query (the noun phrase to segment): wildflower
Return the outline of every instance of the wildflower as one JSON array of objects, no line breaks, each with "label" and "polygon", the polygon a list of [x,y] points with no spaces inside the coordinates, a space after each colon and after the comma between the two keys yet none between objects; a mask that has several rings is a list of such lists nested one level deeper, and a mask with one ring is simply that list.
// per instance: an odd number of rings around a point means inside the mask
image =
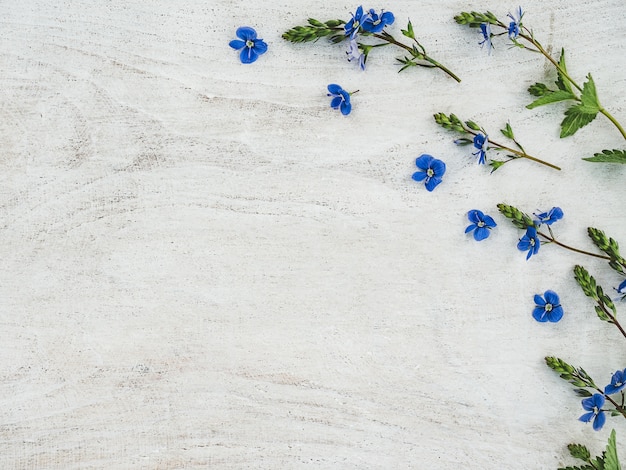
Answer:
[{"label": "wildflower", "polygon": [[465,234],[474,231],[473,236],[476,241],[480,241],[486,239],[490,234],[490,229],[497,225],[493,219],[493,218],[479,210],[470,210],[468,213],[468,218],[471,223],[465,230]]},{"label": "wildflower", "polygon": [[363,12],[363,7],[359,6],[356,11],[352,16],[352,19],[346,24],[344,28],[346,36],[350,36],[350,39],[355,39],[363,23],[369,16]]},{"label": "wildflower", "polygon": [[351,111],[350,93],[346,91],[340,86],[336,84],[329,84],[327,88],[329,92],[326,96],[333,96],[330,105],[333,109],[340,109],[343,115],[348,115]]},{"label": "wildflower", "polygon": [[427,154],[424,154],[416,159],[416,166],[421,170],[412,174],[412,178],[416,181],[425,183],[425,187],[429,192],[434,190],[435,187],[441,183],[444,174],[446,170],[446,166],[444,162],[433,157]]},{"label": "wildflower", "polygon": [[593,428],[596,432],[601,429],[605,423],[606,417],[603,410],[601,409],[605,402],[605,397],[599,393],[595,393],[593,396],[582,400],[582,407],[589,412],[584,414],[578,419],[583,422],[590,422],[593,418]]},{"label": "wildflower", "polygon": [[361,70],[365,70],[365,66],[366,54],[360,51],[359,46],[356,40],[352,39],[349,43],[349,47],[346,53],[348,56],[348,61],[357,60]]},{"label": "wildflower", "polygon": [[478,133],[473,140],[473,144],[477,151],[471,154],[478,157],[478,164],[485,164],[486,156],[486,152],[488,148],[488,136],[482,133]]},{"label": "wildflower", "polygon": [[364,31],[371,33],[378,33],[382,31],[385,26],[393,24],[395,20],[393,13],[389,12],[383,12],[382,9],[380,15],[376,14],[374,9],[370,9],[369,13],[362,22],[362,27]]},{"label": "wildflower", "polygon": [[535,320],[539,322],[547,322],[547,321],[555,323],[561,319],[563,315],[563,309],[559,302],[560,302],[559,296],[553,290],[546,290],[543,297],[539,295],[534,295],[534,301],[536,305],[533,311],[532,315]]},{"label": "wildflower", "polygon": [[605,387],[604,392],[607,395],[613,394],[618,392],[622,390],[626,385],[626,369],[622,371],[619,370],[614,373],[611,380],[611,383]]},{"label": "wildflower", "polygon": [[512,20],[509,24],[508,31],[508,35],[509,39],[514,40],[519,36],[520,30],[522,25],[521,21],[524,13],[523,12],[521,6],[519,6],[514,15],[510,13],[507,16]]},{"label": "wildflower", "polygon": [[536,254],[539,250],[541,244],[537,234],[536,228],[532,226],[528,226],[526,234],[519,240],[517,247],[520,251],[529,251],[526,257],[527,261],[531,256]]},{"label": "wildflower", "polygon": [[483,38],[483,40],[479,43],[482,47],[486,45],[489,52],[491,52],[493,46],[491,38],[492,34],[491,31],[491,27],[490,23],[481,23],[480,26],[480,30],[482,34]]},{"label": "wildflower", "polygon": [[233,49],[240,50],[241,48],[240,59],[243,64],[249,64],[255,62],[259,56],[267,51],[268,46],[262,39],[258,39],[256,31],[253,28],[244,26],[237,29],[236,34],[239,40],[231,40],[229,44]]},{"label": "wildflower", "polygon": [[626,280],[625,280],[617,287],[619,288],[615,289],[619,295],[615,300],[626,300]]},{"label": "wildflower", "polygon": [[563,217],[563,211],[558,207],[554,207],[547,212],[543,212],[538,214],[534,214],[538,220],[534,221],[538,224],[543,224],[550,225],[559,220]]}]

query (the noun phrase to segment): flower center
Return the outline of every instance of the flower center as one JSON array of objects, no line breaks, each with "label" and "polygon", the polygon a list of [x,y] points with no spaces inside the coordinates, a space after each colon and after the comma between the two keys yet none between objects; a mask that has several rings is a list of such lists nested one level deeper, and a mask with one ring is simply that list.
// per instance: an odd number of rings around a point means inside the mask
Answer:
[{"label": "flower center", "polygon": [[254,46],[254,41],[252,40],[247,40],[246,43],[246,47],[251,48],[255,47]]},{"label": "flower center", "polygon": [[381,23],[381,19],[379,19],[375,21],[374,20],[373,25],[377,25]]},{"label": "flower center", "polygon": [[355,20],[353,24],[353,29],[358,29],[360,25],[360,22],[356,20]]},{"label": "flower center", "polygon": [[535,240],[531,238],[529,244],[530,242],[530,245],[534,247],[535,245]]},{"label": "flower center", "polygon": [[553,305],[549,303],[547,303],[544,308],[546,312],[548,312],[552,311],[553,307]]},{"label": "flower center", "polygon": [[433,177],[434,175],[434,170],[430,168],[426,171],[427,176],[429,177]]},{"label": "flower center", "polygon": [[481,228],[485,226],[485,222],[483,221],[479,221],[477,224],[478,227]]}]

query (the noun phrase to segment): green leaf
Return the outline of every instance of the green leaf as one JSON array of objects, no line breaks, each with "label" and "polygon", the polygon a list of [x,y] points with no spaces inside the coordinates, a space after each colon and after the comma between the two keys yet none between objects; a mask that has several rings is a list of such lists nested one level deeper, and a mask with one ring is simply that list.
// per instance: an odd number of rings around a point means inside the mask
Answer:
[{"label": "green leaf", "polygon": [[585,389],[581,389],[583,388],[574,390],[577,395],[584,398],[587,397],[591,397],[592,395],[592,393]]},{"label": "green leaf", "polygon": [[467,127],[475,131],[481,131],[481,128],[473,121],[469,120],[465,122],[465,123]]},{"label": "green leaf", "polygon": [[601,107],[597,94],[595,84],[590,73],[587,75],[588,81],[584,83],[582,92],[581,97],[581,101],[587,108],[595,110],[596,113],[600,111]]},{"label": "green leaf", "polygon": [[614,150],[604,150],[600,153],[595,153],[594,157],[584,158],[582,159],[591,162],[612,163],[617,163],[626,164],[626,150],[612,149]]},{"label": "green leaf", "polygon": [[598,470],[593,467],[589,465],[583,465],[585,466],[576,467],[572,466],[565,467],[561,467],[557,470]]},{"label": "green leaf", "polygon": [[411,39],[415,39],[415,37],[413,27],[411,22],[409,19],[408,23],[407,28],[406,30],[401,30],[402,34],[407,37]]},{"label": "green leaf", "polygon": [[590,123],[596,117],[597,111],[594,111],[583,104],[579,104],[571,107],[565,112],[566,116],[561,123],[561,130],[560,137],[562,138],[574,135],[576,131]]},{"label": "green leaf", "polygon": [[555,91],[547,87],[545,84],[541,83],[535,83],[528,88],[528,92],[533,96],[537,96],[537,97],[546,95]]},{"label": "green leaf", "polygon": [[543,95],[531,103],[526,106],[527,109],[532,109],[544,105],[552,103],[557,102],[568,100],[576,100],[576,96],[572,93],[568,91],[561,90],[557,90]]},{"label": "green leaf", "polygon": [[531,217],[512,206],[505,204],[501,203],[497,205],[497,206],[502,215],[512,220],[511,221],[517,228],[525,230],[530,226],[534,227],[535,224]]},{"label": "green leaf", "polygon": [[501,129],[501,133],[506,137],[512,140],[515,140],[514,134],[512,129],[508,121],[504,129]]},{"label": "green leaf", "polygon": [[621,470],[621,466],[618,458],[616,444],[616,435],[615,430],[612,430],[604,456],[604,470]]},{"label": "green leaf", "polygon": [[490,160],[489,164],[492,168],[491,173],[495,172],[498,169],[508,161]]},{"label": "green leaf", "polygon": [[[573,90],[571,85],[569,81],[563,75],[559,69],[557,69],[557,81],[555,82],[559,90],[566,91],[573,94]],[[567,74],[567,70],[565,58],[565,52],[562,47],[560,58],[558,62],[559,66]]]},{"label": "green leaf", "polygon": [[586,462],[590,459],[591,455],[588,449],[584,445],[576,444],[569,444],[567,447],[570,452],[571,456],[578,459]]}]

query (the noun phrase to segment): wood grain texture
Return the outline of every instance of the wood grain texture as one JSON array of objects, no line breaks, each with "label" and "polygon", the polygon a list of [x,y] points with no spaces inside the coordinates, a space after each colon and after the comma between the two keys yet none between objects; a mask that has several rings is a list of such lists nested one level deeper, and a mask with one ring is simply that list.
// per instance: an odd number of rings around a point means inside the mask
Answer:
[{"label": "wood grain texture", "polygon": [[[543,364],[544,355],[559,355],[605,381],[616,368],[623,346],[611,327],[592,320],[593,309],[572,280],[572,265],[583,262],[607,287],[615,284],[605,264],[547,247],[528,263],[515,247],[519,233],[501,217],[492,237],[479,245],[463,234],[468,210],[477,208],[496,216],[495,204],[506,201],[530,212],[560,205],[566,214],[558,230],[563,241],[590,248],[584,228],[595,225],[626,244],[625,167],[581,162],[588,153],[624,145],[609,122],[600,118],[571,138],[558,139],[561,106],[526,111],[528,85],[554,76],[543,59],[501,45],[490,56],[478,48],[476,34],[454,24],[452,16],[465,9],[490,9],[503,16],[508,6],[403,0],[385,6],[397,15],[396,33],[409,17],[429,51],[464,79],[460,85],[437,71],[413,70],[397,75],[392,49],[373,50],[364,74],[346,62],[342,46],[287,44],[279,34],[308,18],[346,18],[356,4],[335,1],[306,5],[293,0],[273,0],[258,4],[222,0],[49,2],[0,0],[0,398],[0,469],[176,469],[180,468],[497,469],[555,468],[566,462],[568,442],[585,442],[599,452],[614,425],[623,443],[626,427],[615,419],[599,434],[577,421],[581,403]],[[574,77],[592,72],[604,104],[626,122],[624,4],[621,0],[530,2],[526,22],[553,52],[565,46]],[[563,167],[560,173],[526,162],[513,162],[491,176],[431,120],[434,112],[453,112],[496,131],[509,121],[528,151]],[[253,66],[242,65],[228,43],[239,25],[253,25],[270,48]],[[539,325],[531,319],[532,296],[549,288],[559,292],[567,315],[558,325]],[[431,194],[411,180],[416,156],[428,152],[447,162],[444,182]],[[329,108],[325,85],[334,81],[353,91],[354,112],[346,118]],[[617,351],[617,359],[605,360],[605,351]]]}]

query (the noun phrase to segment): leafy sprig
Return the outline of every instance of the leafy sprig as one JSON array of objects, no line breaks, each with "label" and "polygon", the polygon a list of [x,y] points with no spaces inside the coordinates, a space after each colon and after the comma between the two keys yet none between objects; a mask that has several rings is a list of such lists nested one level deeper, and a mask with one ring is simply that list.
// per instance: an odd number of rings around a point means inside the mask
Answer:
[{"label": "leafy sprig", "polygon": [[557,470],[621,470],[621,465],[617,454],[616,435],[615,430],[612,430],[605,451],[603,451],[601,456],[597,456],[592,459],[590,452],[585,445],[575,444],[570,444],[567,446],[571,456],[576,459],[583,461],[585,465],[577,467],[569,466],[565,467],[561,467]]},{"label": "leafy sprig", "polygon": [[[593,121],[598,114],[602,114],[612,122],[625,140],[626,131],[613,115],[601,105],[593,78],[591,74],[587,74],[585,82],[581,85],[572,78],[567,69],[564,49],[562,49],[558,60],[551,56],[537,39],[532,32],[520,22],[518,26],[519,30],[517,34],[511,34],[509,23],[500,20],[491,12],[481,13],[473,11],[463,12],[453,18],[459,24],[475,28],[486,23],[503,31],[491,36],[500,36],[508,33],[512,44],[518,48],[541,54],[555,67],[557,74],[555,83],[556,89],[542,83],[536,83],[530,86],[528,90],[531,95],[537,97],[527,108],[532,109],[536,107],[559,102],[567,101],[572,103],[565,112],[565,116],[561,123],[560,138],[570,136]],[[593,162],[618,163],[626,164],[626,150],[604,150],[584,159]]]},{"label": "leafy sprig", "polygon": [[[393,45],[403,50],[405,55],[396,59],[402,66],[399,71],[400,72],[412,67],[438,68],[455,80],[460,83],[461,79],[448,68],[429,55],[425,48],[417,38],[412,24],[409,20],[406,29],[401,29],[402,35],[410,39],[410,43],[406,44],[398,40],[385,30],[374,33],[366,31],[361,28],[358,35],[362,37],[372,37],[384,42],[373,44],[358,43],[359,49],[363,52],[365,61],[371,49],[382,46]],[[313,42],[324,37],[328,37],[331,43],[338,44],[349,38],[345,33],[344,26],[346,22],[342,20],[331,20],[323,22],[309,17],[307,25],[294,27],[283,33],[282,38],[288,41],[296,43]]]},{"label": "leafy sprig", "polygon": [[[525,158],[550,167],[560,171],[560,167],[532,156],[527,153],[515,137],[512,127],[508,122],[503,129],[500,129],[501,134],[513,142],[516,149],[498,142],[488,137],[488,133],[483,128],[473,121],[463,121],[454,114],[437,113],[433,116],[436,123],[446,129],[456,132],[465,136],[469,135],[476,136],[481,133],[486,136],[491,149],[507,152],[508,160],[490,160],[489,164],[492,168],[492,172],[496,170],[506,163],[519,158]],[[469,145],[473,143],[473,140],[466,137],[463,137],[454,141],[459,145]]]},{"label": "leafy sprig", "polygon": [[[539,228],[540,226],[533,218],[513,206],[502,203],[497,205],[497,206],[501,214],[507,218],[511,219],[512,223],[519,229],[525,230],[529,227]],[[582,254],[611,261],[611,257],[576,248],[561,242],[557,239],[549,225],[548,226],[548,233],[537,230],[537,235],[542,237],[544,243],[552,243],[568,250]]]}]

